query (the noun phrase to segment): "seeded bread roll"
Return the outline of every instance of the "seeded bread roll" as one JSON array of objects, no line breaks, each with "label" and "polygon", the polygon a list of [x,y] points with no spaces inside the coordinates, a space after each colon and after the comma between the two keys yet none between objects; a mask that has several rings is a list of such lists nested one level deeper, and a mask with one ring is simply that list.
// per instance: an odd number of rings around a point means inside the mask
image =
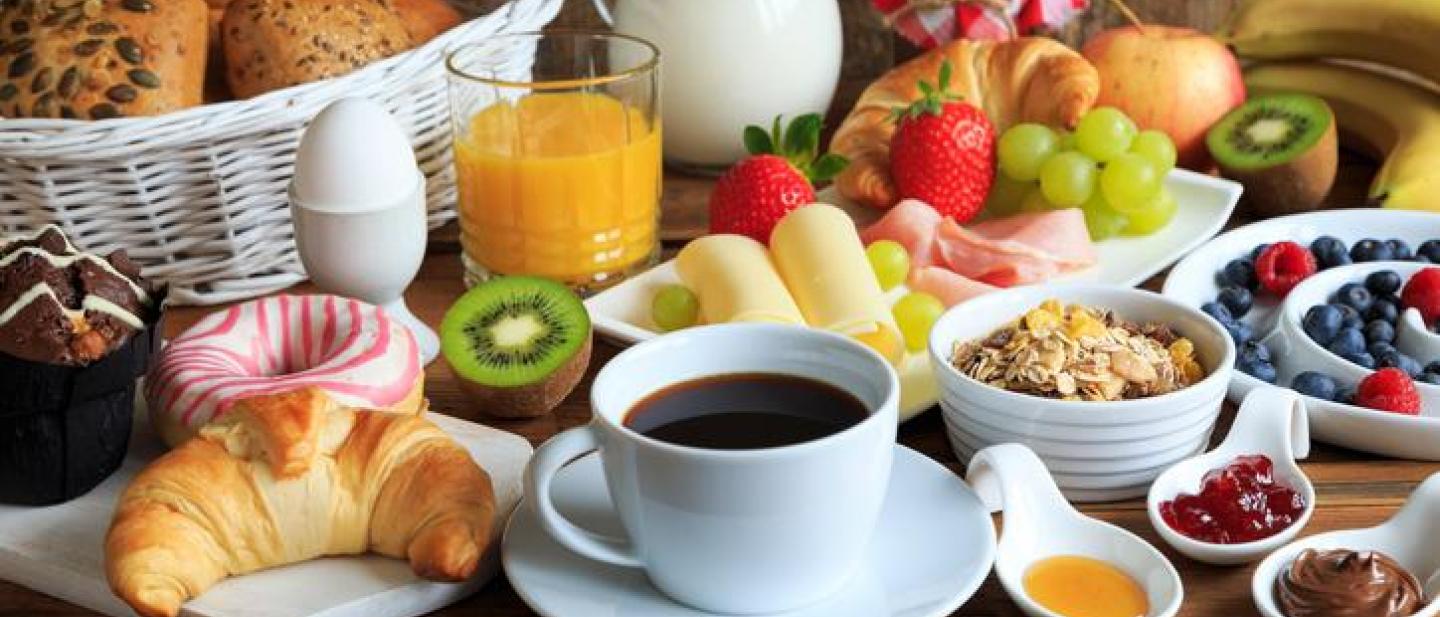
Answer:
[{"label": "seeded bread roll", "polygon": [[228,83],[237,98],[247,98],[285,87],[346,74],[369,63],[411,49],[413,43],[402,19],[393,13],[385,0],[234,0],[228,5],[221,27]]},{"label": "seeded bread roll", "polygon": [[206,4],[204,0],[0,0],[0,79],[0,116],[23,117],[96,119],[160,114],[200,104],[206,60]]}]

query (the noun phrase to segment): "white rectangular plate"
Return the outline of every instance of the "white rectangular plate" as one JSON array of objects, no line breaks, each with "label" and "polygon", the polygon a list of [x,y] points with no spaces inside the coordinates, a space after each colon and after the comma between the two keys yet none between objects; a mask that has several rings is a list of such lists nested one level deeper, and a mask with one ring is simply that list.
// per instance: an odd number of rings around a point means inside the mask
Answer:
[{"label": "white rectangular plate", "polygon": [[[1219,232],[1228,220],[1241,193],[1241,187],[1237,183],[1177,168],[1167,178],[1167,186],[1178,202],[1179,209],[1171,223],[1154,235],[1131,238],[1113,238],[1096,243],[1098,262],[1095,266],[1057,279],[1074,282],[1092,282],[1128,286],[1140,285]],[[650,302],[656,290],[663,285],[679,282],[671,261],[660,265],[585,301],[597,332],[619,342],[630,345],[656,336],[660,333],[650,317]],[[820,193],[819,200],[838,205],[851,213],[861,228],[879,218],[882,212],[847,203],[831,188]]]},{"label": "white rectangular plate", "polygon": [[[185,605],[182,616],[194,617],[409,617],[434,611],[470,595],[496,573],[500,530],[521,496],[521,475],[533,448],[520,436],[432,412],[427,416],[469,450],[473,458],[490,474],[496,494],[496,519],[492,541],[479,573],[468,582],[452,584],[427,582],[414,575],[405,561],[372,555],[320,559],[227,579]],[[108,589],[103,566],[103,543],[118,495],[141,468],[165,451],[141,413],[138,417],[130,448],[121,469],[91,492],[66,504],[43,508],[0,506],[0,578],[114,617],[131,617],[134,613]]]}]

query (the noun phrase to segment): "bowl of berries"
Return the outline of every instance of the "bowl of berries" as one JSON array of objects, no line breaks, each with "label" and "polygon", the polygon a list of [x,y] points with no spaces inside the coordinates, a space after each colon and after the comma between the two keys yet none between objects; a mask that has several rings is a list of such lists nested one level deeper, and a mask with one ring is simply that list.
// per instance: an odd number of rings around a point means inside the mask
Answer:
[{"label": "bowl of berries", "polygon": [[[1272,383],[1305,393],[1315,439],[1385,456],[1440,460],[1440,405],[1426,406],[1428,382],[1440,381],[1440,364],[1427,367],[1433,358],[1440,359],[1440,335],[1405,336],[1406,328],[1419,332],[1436,323],[1416,311],[1408,318],[1403,304],[1404,286],[1413,273],[1440,262],[1440,242],[1433,213],[1373,209],[1333,210],[1281,217],[1237,228],[1212,240],[1183,259],[1168,275],[1163,294],[1208,313],[1228,331],[1238,347],[1229,398],[1238,403],[1251,390]],[[1352,404],[1365,377],[1392,364],[1398,370],[1371,381],[1376,392],[1413,387],[1421,401],[1418,415],[1408,416]],[[1332,305],[1311,318],[1327,330],[1319,336],[1325,343],[1307,342],[1303,326],[1304,314],[1316,305]],[[1299,335],[1283,326],[1285,309],[1292,306],[1298,311]],[[1340,327],[1330,331],[1338,314]]]}]

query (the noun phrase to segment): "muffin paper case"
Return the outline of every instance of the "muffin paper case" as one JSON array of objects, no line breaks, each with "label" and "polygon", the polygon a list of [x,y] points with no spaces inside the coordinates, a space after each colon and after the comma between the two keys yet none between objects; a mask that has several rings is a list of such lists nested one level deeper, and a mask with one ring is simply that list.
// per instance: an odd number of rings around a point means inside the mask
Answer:
[{"label": "muffin paper case", "polygon": [[[162,341],[164,315],[163,308],[144,330],[134,333],[127,342],[103,358],[87,366],[66,366],[31,362],[0,353],[0,503],[37,506],[61,503],[85,494],[111,475],[120,466],[128,447],[133,418],[137,379],[146,372]],[[154,294],[158,306],[164,307],[165,291]]]}]

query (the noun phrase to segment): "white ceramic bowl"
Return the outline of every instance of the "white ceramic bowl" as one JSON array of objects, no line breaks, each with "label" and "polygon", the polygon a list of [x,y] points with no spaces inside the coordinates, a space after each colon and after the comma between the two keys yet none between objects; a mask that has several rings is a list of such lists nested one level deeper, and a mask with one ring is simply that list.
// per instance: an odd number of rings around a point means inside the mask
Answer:
[{"label": "white ceramic bowl", "polygon": [[[1108,499],[1142,495],[1166,465],[1201,451],[1207,444],[1229,382],[1236,352],[1232,340],[1218,323],[1197,310],[1150,292],[1126,288],[1053,284],[1014,288],[982,296],[953,307],[934,324],[928,345],[940,390],[943,414],[958,454],[964,459],[986,446],[1010,442],[1026,444],[1049,465],[1053,457],[1057,484],[1073,500],[1104,494]],[[1197,355],[1208,374],[1198,383],[1174,393],[1144,399],[1110,402],[1064,401],[1006,391],[974,380],[954,368],[949,361],[955,344],[985,337],[1050,298],[1113,311],[1130,321],[1166,323],[1194,342]]]}]

